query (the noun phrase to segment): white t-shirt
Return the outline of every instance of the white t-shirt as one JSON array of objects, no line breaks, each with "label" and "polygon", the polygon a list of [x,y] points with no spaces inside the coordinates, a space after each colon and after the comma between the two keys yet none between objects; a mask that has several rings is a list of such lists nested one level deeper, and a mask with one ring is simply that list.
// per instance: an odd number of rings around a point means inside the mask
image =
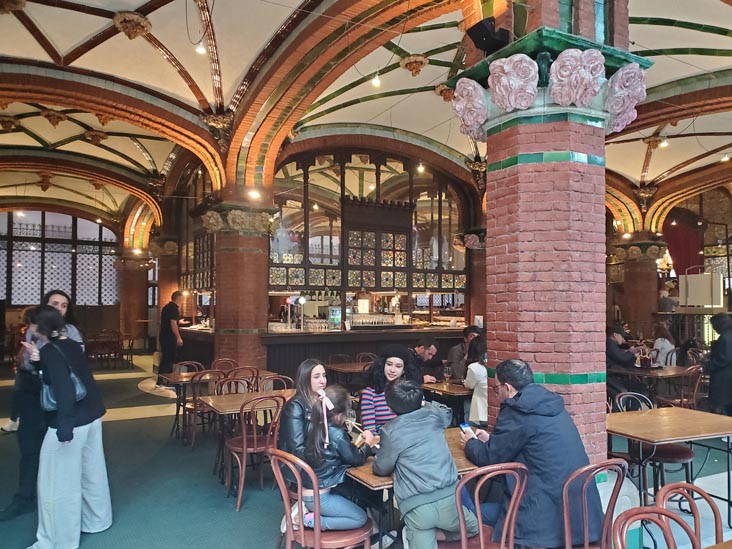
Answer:
[{"label": "white t-shirt", "polygon": [[664,338],[659,338],[655,340],[653,348],[658,350],[657,356],[654,362],[662,366],[670,365],[676,365],[676,357],[675,352],[670,358],[670,363],[667,364],[667,357],[669,353],[674,351],[675,348],[672,342]]},{"label": "white t-shirt", "polygon": [[466,377],[464,384],[468,389],[473,389],[473,393],[469,416],[469,420],[474,423],[487,422],[488,418],[488,407],[487,396],[488,386],[487,367],[478,362],[475,362],[468,365]]}]

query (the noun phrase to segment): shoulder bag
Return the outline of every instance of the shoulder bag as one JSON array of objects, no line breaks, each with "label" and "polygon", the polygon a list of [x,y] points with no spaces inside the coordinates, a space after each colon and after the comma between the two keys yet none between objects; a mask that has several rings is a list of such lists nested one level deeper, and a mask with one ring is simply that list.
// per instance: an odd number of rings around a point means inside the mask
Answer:
[{"label": "shoulder bag", "polygon": [[[68,369],[70,378],[74,387],[75,395],[75,401],[77,402],[85,398],[87,393],[86,387],[76,374],[72,370],[68,359],[63,351],[53,343],[48,344],[52,346],[61,354],[65,361]],[[40,399],[41,407],[44,411],[56,411],[58,408],[56,397],[52,386],[42,382],[41,387]],[[42,378],[42,371],[39,371]]]}]

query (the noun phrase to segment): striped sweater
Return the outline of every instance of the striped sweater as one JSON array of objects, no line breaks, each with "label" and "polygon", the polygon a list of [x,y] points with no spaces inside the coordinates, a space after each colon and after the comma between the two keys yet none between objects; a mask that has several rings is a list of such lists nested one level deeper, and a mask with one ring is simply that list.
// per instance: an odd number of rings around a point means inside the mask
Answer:
[{"label": "striped sweater", "polygon": [[375,433],[379,433],[384,424],[397,416],[389,407],[386,402],[384,392],[378,393],[371,387],[367,387],[362,391],[361,400],[361,419],[363,429],[368,429]]}]

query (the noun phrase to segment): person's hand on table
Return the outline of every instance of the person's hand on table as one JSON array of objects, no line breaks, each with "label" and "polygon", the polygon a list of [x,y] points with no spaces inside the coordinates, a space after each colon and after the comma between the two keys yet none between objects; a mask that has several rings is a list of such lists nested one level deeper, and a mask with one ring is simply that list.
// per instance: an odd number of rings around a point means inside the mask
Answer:
[{"label": "person's hand on table", "polygon": [[437,381],[435,377],[431,375],[425,374],[423,377],[423,382],[426,383],[436,383],[436,381]]}]

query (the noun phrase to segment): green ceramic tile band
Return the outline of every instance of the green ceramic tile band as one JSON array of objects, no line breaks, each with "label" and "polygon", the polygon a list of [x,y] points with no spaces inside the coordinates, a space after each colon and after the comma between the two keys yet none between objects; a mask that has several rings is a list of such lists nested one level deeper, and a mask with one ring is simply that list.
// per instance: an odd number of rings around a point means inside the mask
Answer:
[{"label": "green ceramic tile band", "polygon": [[[579,373],[552,373],[534,372],[534,381],[537,383],[568,385],[595,383],[604,383],[606,380],[606,372]],[[488,368],[488,378],[495,378],[495,368]]]}]

